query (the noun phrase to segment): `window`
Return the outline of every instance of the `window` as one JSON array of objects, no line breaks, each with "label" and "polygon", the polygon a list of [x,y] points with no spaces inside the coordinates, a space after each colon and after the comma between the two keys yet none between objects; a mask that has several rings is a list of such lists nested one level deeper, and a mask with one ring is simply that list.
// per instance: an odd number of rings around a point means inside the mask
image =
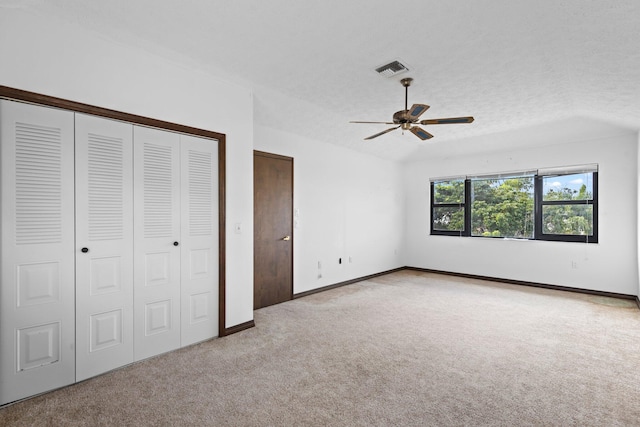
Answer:
[{"label": "window", "polygon": [[597,165],[514,173],[435,180],[431,181],[431,234],[479,237],[512,238],[593,243],[598,242],[597,225]]},{"label": "window", "polygon": [[537,176],[537,211],[536,238],[543,240],[555,240],[585,242],[597,242],[597,171],[580,171],[571,173],[555,174],[545,174]]},{"label": "window", "polygon": [[500,176],[471,179],[471,236],[519,238],[529,239],[534,237],[534,175],[517,175],[504,177]]},{"label": "window", "polygon": [[467,228],[465,226],[466,214],[465,216],[466,194],[467,194],[465,181],[463,177],[460,179],[442,180],[431,183],[431,199],[432,211],[431,234],[458,235],[463,234]]}]

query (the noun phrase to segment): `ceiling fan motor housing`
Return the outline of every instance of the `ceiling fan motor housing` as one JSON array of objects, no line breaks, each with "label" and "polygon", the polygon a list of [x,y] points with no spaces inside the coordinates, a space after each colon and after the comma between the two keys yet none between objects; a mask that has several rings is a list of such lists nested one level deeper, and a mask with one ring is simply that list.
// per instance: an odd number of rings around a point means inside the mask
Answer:
[{"label": "ceiling fan motor housing", "polygon": [[416,120],[411,120],[409,117],[408,110],[402,110],[395,113],[394,113],[393,117],[393,121],[395,124],[399,124],[403,126],[401,127],[406,130],[410,129],[411,125],[411,124],[416,122]]}]

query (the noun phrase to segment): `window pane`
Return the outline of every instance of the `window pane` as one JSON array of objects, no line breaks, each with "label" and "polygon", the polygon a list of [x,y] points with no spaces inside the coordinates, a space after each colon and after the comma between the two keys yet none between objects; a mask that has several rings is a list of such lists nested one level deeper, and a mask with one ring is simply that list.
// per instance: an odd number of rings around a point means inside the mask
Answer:
[{"label": "window pane", "polygon": [[533,220],[534,210],[534,179],[530,176],[525,177],[519,177],[495,179],[475,179],[471,181],[471,198],[472,202],[471,211],[471,236],[523,238],[533,238],[534,224]]},{"label": "window pane", "polygon": [[449,203],[464,203],[464,180],[455,180],[449,181],[434,182],[434,204]]},{"label": "window pane", "polygon": [[543,177],[543,201],[574,200],[593,200],[593,173],[580,173],[576,174],[553,176],[549,176]]},{"label": "window pane", "polygon": [[584,235],[593,236],[593,205],[542,205],[542,234],[567,235]]},{"label": "window pane", "polygon": [[433,229],[440,231],[463,231],[464,227],[464,207],[433,207]]}]

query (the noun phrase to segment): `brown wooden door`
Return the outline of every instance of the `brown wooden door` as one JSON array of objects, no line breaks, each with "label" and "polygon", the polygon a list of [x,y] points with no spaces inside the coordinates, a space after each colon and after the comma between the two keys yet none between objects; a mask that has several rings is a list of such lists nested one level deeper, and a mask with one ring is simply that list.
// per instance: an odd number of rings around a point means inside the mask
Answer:
[{"label": "brown wooden door", "polygon": [[293,158],[261,152],[254,150],[254,309],[260,308],[290,300],[293,296]]}]

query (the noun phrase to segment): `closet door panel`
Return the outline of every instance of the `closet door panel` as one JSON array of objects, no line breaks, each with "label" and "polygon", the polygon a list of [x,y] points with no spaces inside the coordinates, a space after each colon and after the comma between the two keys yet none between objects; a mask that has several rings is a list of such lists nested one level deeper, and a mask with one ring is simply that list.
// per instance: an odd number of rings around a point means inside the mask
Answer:
[{"label": "closet door panel", "polygon": [[73,259],[74,237],[74,125],[73,113],[0,99],[0,142],[2,222],[1,226],[0,349],[0,405],[5,403],[73,383],[75,379],[74,263]]},{"label": "closet door panel", "polygon": [[133,126],[129,124],[76,113],[76,323],[76,374],[77,382],[123,365],[133,362],[133,148],[132,144]]},{"label": "closet door panel", "polygon": [[218,180],[217,141],[181,135],[181,185],[182,189],[181,208],[182,250],[181,277],[181,325],[182,329],[181,340],[182,346],[192,344],[218,335]]},{"label": "closet door panel", "polygon": [[139,360],[180,347],[180,170],[179,134],[134,126],[134,359]]}]

